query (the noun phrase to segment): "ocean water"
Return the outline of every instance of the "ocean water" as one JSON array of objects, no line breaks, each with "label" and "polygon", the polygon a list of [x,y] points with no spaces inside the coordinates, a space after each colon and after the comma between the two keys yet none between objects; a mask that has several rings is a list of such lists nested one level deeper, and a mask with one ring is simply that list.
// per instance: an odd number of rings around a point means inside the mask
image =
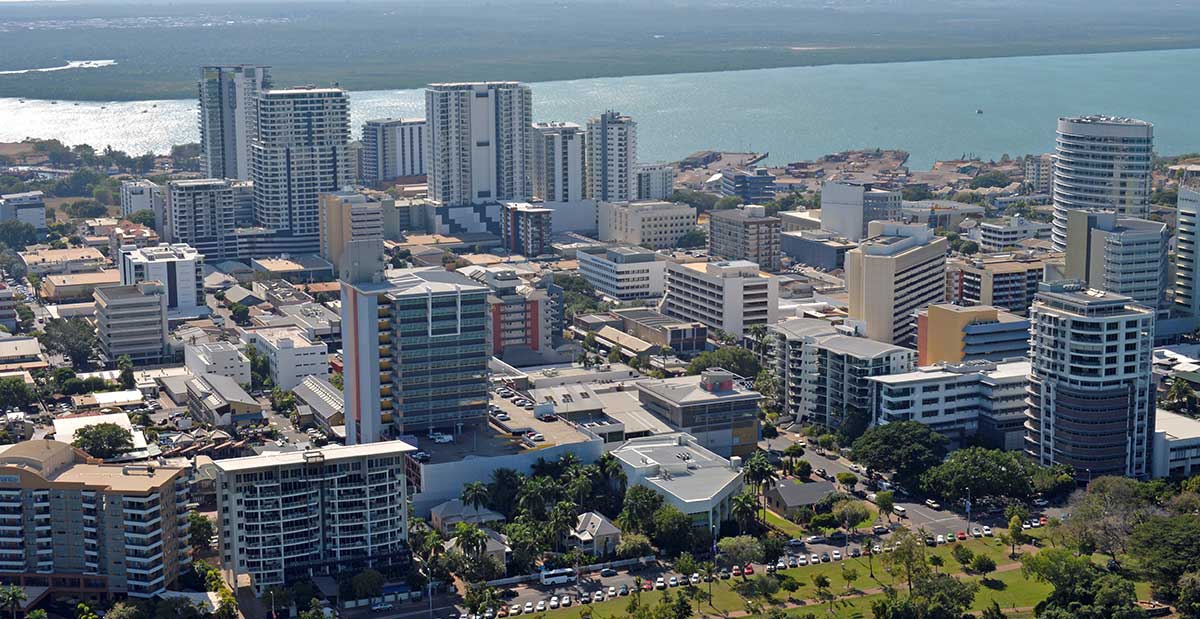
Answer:
[{"label": "ocean water", "polygon": [[[607,108],[633,115],[638,122],[639,161],[675,160],[700,149],[768,151],[771,163],[784,163],[853,148],[898,148],[910,151],[913,169],[926,169],[933,161],[973,154],[986,158],[1052,151],[1057,116],[1100,113],[1141,118],[1155,123],[1155,149],[1164,155],[1200,150],[1200,130],[1195,103],[1200,99],[1200,80],[1195,79],[1200,49],[828,66],[571,80],[533,84],[535,120],[584,121]],[[132,153],[167,152],[172,144],[198,140],[198,112],[194,99],[126,102],[56,102],[0,97],[0,142],[32,137],[57,138],[69,144],[88,143],[98,148],[108,145]],[[351,92],[354,134],[367,118],[423,116],[422,90]]]}]

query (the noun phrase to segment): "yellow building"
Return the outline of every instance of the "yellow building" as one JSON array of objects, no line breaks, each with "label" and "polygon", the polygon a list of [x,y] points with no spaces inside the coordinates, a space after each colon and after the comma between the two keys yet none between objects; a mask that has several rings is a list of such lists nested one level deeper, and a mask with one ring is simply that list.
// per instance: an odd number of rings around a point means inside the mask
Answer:
[{"label": "yellow building", "polygon": [[941,363],[959,363],[964,361],[981,360],[999,361],[1026,355],[1028,351],[1029,323],[1027,319],[991,306],[978,306],[966,307],[950,304],[935,304],[928,307],[918,315],[917,337],[918,365],[925,366]]},{"label": "yellow building", "polygon": [[915,346],[917,332],[914,314],[918,309],[942,300],[944,293],[944,275],[948,242],[945,238],[935,236],[933,230],[923,225],[908,225],[887,221],[877,221],[869,223],[868,238],[858,247],[846,253],[845,264],[846,280],[849,299],[849,319],[864,323],[867,337],[880,342]]}]

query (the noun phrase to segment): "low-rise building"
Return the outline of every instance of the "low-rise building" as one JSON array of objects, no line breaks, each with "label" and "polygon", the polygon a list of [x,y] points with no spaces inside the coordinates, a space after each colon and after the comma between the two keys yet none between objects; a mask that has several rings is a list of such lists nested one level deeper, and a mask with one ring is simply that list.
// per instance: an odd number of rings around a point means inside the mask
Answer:
[{"label": "low-rise building", "polygon": [[598,252],[580,251],[577,255],[580,274],[601,294],[610,298],[622,301],[660,297],[664,290],[664,275],[669,263],[653,251],[633,246],[617,246],[604,249]]},{"label": "low-rise building", "polygon": [[730,519],[733,498],[743,491],[744,485],[741,468],[741,458],[725,459],[700,445],[695,438],[685,433],[672,433],[631,439],[612,451],[625,473],[629,485],[640,485],[650,488],[663,497],[666,502],[689,516],[695,526],[711,529]]},{"label": "low-rise building", "polygon": [[765,501],[772,511],[784,516],[791,516],[806,509],[811,510],[820,502],[837,490],[832,482],[823,479],[813,480],[806,480],[802,484],[793,479],[781,479],[774,482],[765,493]]},{"label": "low-rise building", "polygon": [[27,273],[41,277],[53,274],[86,273],[95,272],[110,265],[111,261],[95,248],[91,247],[76,247],[61,249],[53,249],[47,246],[36,246],[38,247],[20,253],[21,260],[25,266]]},{"label": "low-rise building", "polygon": [[210,374],[215,374],[228,377],[241,385],[250,385],[252,378],[249,358],[235,345],[228,342],[214,342],[210,343],[187,344],[184,348],[184,360],[185,366],[193,375]]},{"label": "low-rise building", "polygon": [[745,260],[758,264],[761,269],[772,272],[780,269],[780,218],[766,215],[766,207],[755,204],[746,204],[734,209],[717,210],[709,212],[708,252],[711,257],[731,260]]},{"label": "low-rise building", "polygon": [[983,205],[973,204],[949,200],[924,200],[920,201],[902,201],[899,218],[903,222],[922,224],[934,229],[957,231],[961,223],[968,218],[979,219],[985,214],[986,209]]},{"label": "low-rise building", "polygon": [[7,334],[0,334],[0,371],[9,371],[32,370],[48,367],[47,359],[37,338],[26,336],[7,336]]},{"label": "low-rise building", "polygon": [[1026,219],[1020,215],[994,220],[983,220],[968,233],[968,239],[976,241],[983,252],[997,252],[1016,247],[1020,241],[1028,239],[1050,239],[1052,226],[1047,223]]},{"label": "low-rise building", "polygon": [[169,334],[167,307],[167,296],[164,286],[154,280],[133,285],[109,286],[96,289],[94,293],[97,340],[102,359],[109,363],[115,363],[122,357],[128,356],[135,365],[159,364],[163,362],[167,354]]},{"label": "low-rise building", "polygon": [[144,225],[124,221],[108,230],[108,248],[109,256],[118,256],[121,247],[130,246],[141,248],[156,246],[160,244],[160,237],[154,229]]},{"label": "low-rise building", "polygon": [[437,531],[450,536],[460,522],[482,527],[497,527],[505,522],[504,515],[484,507],[464,504],[461,499],[451,499],[432,508],[430,514],[430,523]]},{"label": "low-rise building", "polygon": [[621,531],[613,522],[598,512],[590,511],[579,515],[575,527],[568,532],[566,542],[569,547],[578,549],[595,557],[604,557],[614,554],[620,541]]},{"label": "low-rise building", "polygon": [[1155,416],[1155,430],[1153,439],[1152,462],[1152,478],[1187,479],[1200,473],[1200,420],[1176,413],[1159,409]]},{"label": "low-rise building", "polygon": [[227,582],[236,582],[238,575],[247,575],[257,595],[274,586],[282,586],[321,575],[336,575],[346,571],[404,565],[409,560],[406,455],[416,449],[400,440],[361,445],[328,447],[300,452],[277,453],[215,461],[221,562]]},{"label": "low-rise building", "polygon": [[327,380],[316,376],[307,376],[292,392],[296,399],[298,412],[302,418],[307,417],[328,436],[341,440],[345,440],[344,399],[343,392]]},{"label": "low-rise building", "polygon": [[315,254],[303,254],[269,258],[255,258],[251,260],[251,266],[254,272],[266,274],[268,278],[285,280],[294,283],[306,283],[328,281],[333,281],[335,274],[335,265]]},{"label": "low-rise building", "polygon": [[683,203],[647,200],[628,202],[600,202],[597,207],[600,240],[638,246],[648,246],[656,249],[676,247],[680,238],[696,228],[696,209]]},{"label": "low-rise building", "polygon": [[767,325],[776,322],[778,315],[778,283],[775,277],[762,272],[757,264],[742,260],[680,264],[668,261],[665,293],[658,310],[669,317],[700,322],[711,328],[720,329],[739,337],[756,325]]},{"label": "low-rise building", "polygon": [[89,597],[124,595],[134,598],[151,598],[173,587],[192,561],[188,531],[189,469],[172,466],[101,464],[62,441],[32,440],[0,447],[0,577],[10,584],[34,588],[45,587],[54,595]]},{"label": "low-rise building", "polygon": [[104,271],[80,273],[49,275],[43,278],[39,294],[44,301],[58,304],[80,302],[92,299],[94,293],[98,288],[121,285],[121,277],[119,271],[114,269]]},{"label": "low-rise building", "polygon": [[199,374],[187,382],[189,414],[198,422],[221,428],[241,427],[259,423],[263,418],[263,406],[247,393],[234,379],[219,374]]},{"label": "low-rise building", "polygon": [[697,443],[722,456],[746,456],[756,450],[760,435],[758,408],[762,395],[745,385],[745,379],[720,368],[711,368],[696,376],[686,376],[657,380],[640,381],[636,383],[640,401],[644,408],[664,420],[675,429],[692,436]]},{"label": "low-rise building", "polygon": [[621,320],[620,330],[660,348],[669,348],[676,354],[691,354],[705,351],[709,327],[698,321],[688,321],[668,316],[652,309],[644,308],[613,309],[612,314]]},{"label": "low-rise building", "polygon": [[721,183],[720,187],[722,196],[736,196],[746,203],[759,203],[769,201],[775,196],[775,183],[776,177],[765,168],[757,168],[751,171],[727,168],[721,171]]},{"label": "low-rise building", "polygon": [[157,281],[163,286],[167,299],[168,312],[177,316],[190,316],[207,313],[203,283],[204,256],[188,245],[180,243],[171,245],[162,244],[152,247],[122,246],[118,257],[121,283],[127,286],[150,281]]},{"label": "low-rise building", "polygon": [[781,232],[780,237],[780,252],[796,263],[831,271],[844,268],[846,253],[858,245],[833,233],[821,230],[802,230],[791,232]]},{"label": "low-rise building", "polygon": [[0,325],[6,328],[10,334],[15,331],[19,318],[16,310],[17,304],[16,296],[13,289],[3,283],[0,283]]},{"label": "low-rise building", "polygon": [[245,342],[252,345],[268,359],[271,381],[277,387],[286,391],[293,389],[307,376],[314,375],[321,377],[328,377],[328,350],[325,343],[312,340],[299,328],[264,328],[244,332],[242,337]]},{"label": "low-rise building", "polygon": [[966,307],[950,304],[935,304],[919,311],[917,341],[918,363],[923,366],[938,363],[955,363],[980,360],[998,361],[1027,354],[1029,346],[1029,319],[989,306],[978,306]]}]

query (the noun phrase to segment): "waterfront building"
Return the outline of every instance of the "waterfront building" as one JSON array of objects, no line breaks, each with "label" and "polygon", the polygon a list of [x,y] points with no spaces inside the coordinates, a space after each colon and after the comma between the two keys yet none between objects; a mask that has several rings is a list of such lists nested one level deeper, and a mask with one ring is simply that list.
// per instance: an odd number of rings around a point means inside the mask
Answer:
[{"label": "waterfront building", "polygon": [[532,165],[533,197],[547,203],[573,203],[585,199],[585,185],[586,165],[584,144],[586,135],[578,124],[566,122],[541,122],[532,124],[533,160]]},{"label": "waterfront building", "polygon": [[708,252],[711,257],[732,260],[745,260],[758,264],[761,269],[770,272],[778,271],[780,267],[780,218],[766,215],[766,207],[748,204],[735,208],[709,212]]},{"label": "waterfront building", "polygon": [[625,301],[660,297],[664,291],[667,262],[662,256],[641,247],[621,246],[601,248],[597,251],[579,251],[576,257],[579,263],[579,272],[600,294],[616,300]]},{"label": "waterfront building", "polygon": [[426,172],[425,156],[426,150],[426,119],[388,119],[367,120],[362,127],[360,177],[362,182],[369,185],[402,177],[423,176]]},{"label": "waterfront building", "polygon": [[774,197],[775,189],[775,177],[765,168],[757,168],[751,171],[727,168],[721,171],[721,195],[726,196],[737,196],[743,203],[752,204],[770,201]]},{"label": "waterfront building", "polygon": [[629,202],[602,202],[598,203],[599,240],[662,249],[675,248],[682,236],[696,229],[696,209],[683,203],[649,200]]},{"label": "waterfront building", "polygon": [[869,223],[873,221],[897,219],[901,208],[902,200],[900,192],[876,188],[872,183],[837,181],[827,181],[822,184],[820,197],[821,201],[820,220],[821,228],[832,232],[853,242],[859,241],[866,236]]},{"label": "waterfront building", "polygon": [[94,292],[97,343],[103,360],[107,363],[114,364],[123,356],[128,356],[135,365],[151,365],[163,363],[167,358],[167,343],[169,335],[166,285],[154,280],[128,285],[98,287]]},{"label": "waterfront building", "polygon": [[1030,323],[1027,319],[991,306],[975,306],[967,307],[951,304],[932,304],[918,314],[918,334],[917,338],[918,364],[924,366],[940,363],[955,364],[966,361],[996,361],[1023,356],[1027,353]]},{"label": "waterfront building", "polygon": [[948,244],[946,239],[935,235],[933,230],[924,226],[877,221],[869,223],[869,237],[856,248],[846,253],[846,282],[849,295],[849,319],[863,323],[867,337],[882,342],[916,346],[916,311],[930,304],[941,301],[944,295],[945,269]]},{"label": "waterfront building", "polygon": [[778,318],[778,282],[776,278],[761,271],[757,264],[743,260],[681,264],[671,261],[667,261],[665,294],[658,308],[665,315],[684,320],[700,322],[713,329],[720,329],[741,338],[755,325],[765,326],[775,323]]},{"label": "waterfront building", "polygon": [[627,202],[637,198],[637,180],[634,172],[637,159],[637,123],[629,116],[613,111],[608,111],[589,120],[587,124],[586,155],[587,185],[588,197],[598,202]]},{"label": "waterfront building", "polygon": [[669,163],[648,163],[637,165],[635,169],[636,181],[636,193],[634,200],[666,200],[671,198],[674,192],[674,182],[676,174],[674,165]]},{"label": "waterfront building", "polygon": [[1144,218],[1149,215],[1153,150],[1153,124],[1142,120],[1099,115],[1058,118],[1053,188],[1054,218],[1052,236],[1054,248],[1060,252],[1066,249],[1067,210],[1076,210],[1113,212],[1124,217]]},{"label": "waterfront building", "polygon": [[257,65],[234,65],[230,66],[202,66],[199,84],[200,137],[202,153],[202,167],[206,177],[221,179],[251,179],[251,156],[250,145],[256,134],[256,100],[261,92],[271,88],[270,67]]}]

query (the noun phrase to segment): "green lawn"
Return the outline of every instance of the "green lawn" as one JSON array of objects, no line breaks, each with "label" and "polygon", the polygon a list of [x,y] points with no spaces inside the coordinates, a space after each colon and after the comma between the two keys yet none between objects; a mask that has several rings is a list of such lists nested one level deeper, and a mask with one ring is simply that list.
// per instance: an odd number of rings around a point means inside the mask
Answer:
[{"label": "green lawn", "polygon": [[766,522],[786,535],[792,538],[803,537],[804,531],[799,525],[787,520],[768,508],[766,511]]}]

